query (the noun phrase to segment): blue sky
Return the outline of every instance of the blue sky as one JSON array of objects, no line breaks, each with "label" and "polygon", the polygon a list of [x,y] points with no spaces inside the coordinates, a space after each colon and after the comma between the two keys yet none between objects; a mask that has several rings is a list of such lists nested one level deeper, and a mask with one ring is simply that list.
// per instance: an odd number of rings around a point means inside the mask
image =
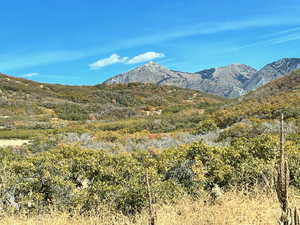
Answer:
[{"label": "blue sky", "polygon": [[233,63],[245,63],[258,69],[267,63],[286,57],[300,57],[300,0],[294,0],[186,0],[113,0],[109,1],[89,0],[11,0],[1,2],[0,68],[0,72],[43,82],[70,84],[97,84],[114,75],[124,72],[141,65],[151,60],[175,70],[193,72],[208,68],[227,65]]}]

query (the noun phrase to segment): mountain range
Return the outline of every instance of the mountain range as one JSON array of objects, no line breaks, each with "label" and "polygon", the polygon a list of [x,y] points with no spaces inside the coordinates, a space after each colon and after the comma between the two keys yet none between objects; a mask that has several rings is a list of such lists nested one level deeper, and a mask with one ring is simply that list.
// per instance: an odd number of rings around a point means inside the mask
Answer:
[{"label": "mountain range", "polygon": [[197,72],[191,73],[171,70],[153,62],[151,62],[127,72],[120,74],[109,79],[104,82],[105,84],[122,83],[131,83],[135,82],[146,83],[151,83],[159,85],[168,85],[192,89],[220,96],[232,98],[240,96],[258,88],[271,81],[281,77],[295,70],[300,68],[300,58],[285,58],[268,64],[258,71],[250,66],[242,64],[233,64],[223,67],[207,69]]}]

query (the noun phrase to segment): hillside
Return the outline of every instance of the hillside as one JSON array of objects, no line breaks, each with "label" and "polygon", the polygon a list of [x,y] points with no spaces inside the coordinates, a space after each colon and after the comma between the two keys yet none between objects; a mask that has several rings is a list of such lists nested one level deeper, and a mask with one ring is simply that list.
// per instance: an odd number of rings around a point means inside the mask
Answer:
[{"label": "hillside", "polygon": [[256,90],[249,93],[243,97],[240,98],[242,99],[247,99],[262,98],[272,96],[283,95],[287,93],[296,92],[300,91],[300,69],[299,69],[292,72],[287,74],[287,75],[280,78],[274,80],[261,87]]},{"label": "hillside", "polygon": [[[71,86],[40,83],[1,74],[0,79],[0,102],[1,106],[0,113],[0,129],[20,128],[35,129],[50,129],[62,126],[66,126],[77,121],[110,121],[114,120],[146,118],[154,116],[160,117],[167,121],[176,120],[179,124],[187,119],[198,121],[204,117],[211,116],[215,117],[221,127],[226,127],[239,121],[252,117],[269,119],[278,117],[278,111],[284,109],[287,113],[295,116],[299,115],[299,102],[300,70],[296,70],[288,75],[273,81],[239,98],[237,102],[226,100],[222,98],[189,89],[185,89],[168,85],[164,86],[148,83],[133,83],[117,84],[102,84],[94,86]],[[222,69],[199,72],[198,76],[207,79],[222,74]],[[162,68],[158,65],[152,63],[146,67],[148,72],[155,67]],[[192,123],[188,122],[180,127],[193,127]],[[239,77],[240,81],[247,79],[245,74],[244,78]],[[232,65],[232,70],[236,69],[238,65]],[[190,113],[182,117],[186,111]],[[170,128],[169,124],[164,126]],[[178,75],[178,79],[183,79]],[[206,88],[210,88],[207,83]]]},{"label": "hillside", "polygon": [[67,121],[83,121],[88,120],[92,121],[115,120],[131,118],[138,118],[175,111],[178,112],[185,109],[195,107],[199,109],[224,103],[224,99],[196,91],[169,86],[163,87],[152,84],[143,84],[139,83],[87,86],[70,86],[50,84],[45,84],[1,74],[0,77],[0,102],[1,106],[0,113],[0,126],[3,128],[23,127],[32,128],[45,128],[52,127],[52,123],[59,121],[58,123],[63,124]]},{"label": "hillside", "polygon": [[296,119],[300,119],[300,70],[296,70],[283,77],[273,81],[261,87],[256,90],[251,92],[246,95],[239,98],[239,103],[235,103],[220,110],[215,114],[218,119],[223,126],[245,119],[253,117],[263,119],[273,119],[278,118],[279,112],[285,112],[286,117],[290,117]]}]

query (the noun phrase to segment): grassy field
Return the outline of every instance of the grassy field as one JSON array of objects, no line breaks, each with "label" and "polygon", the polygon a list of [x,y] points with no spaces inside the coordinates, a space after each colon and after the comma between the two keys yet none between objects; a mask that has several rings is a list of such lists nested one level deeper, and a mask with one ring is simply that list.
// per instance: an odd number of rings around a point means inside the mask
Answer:
[{"label": "grassy field", "polygon": [[[219,202],[215,204],[210,204],[206,197],[198,201],[193,201],[189,199],[185,199],[175,204],[167,204],[156,206],[157,212],[157,225],[266,225],[277,224],[277,220],[280,215],[280,209],[279,204],[274,193],[266,194],[249,194],[242,192],[230,192],[223,195]],[[120,214],[115,213],[102,208],[101,213],[98,217],[94,216],[85,217],[87,216],[74,215],[71,217],[67,214],[54,212],[46,215],[32,216],[11,216],[5,215],[1,217],[0,222],[3,225],[70,225],[68,224],[77,225],[144,225],[148,224],[148,217],[146,211],[133,218],[126,217]],[[291,206],[300,206],[300,200],[291,195]]]}]

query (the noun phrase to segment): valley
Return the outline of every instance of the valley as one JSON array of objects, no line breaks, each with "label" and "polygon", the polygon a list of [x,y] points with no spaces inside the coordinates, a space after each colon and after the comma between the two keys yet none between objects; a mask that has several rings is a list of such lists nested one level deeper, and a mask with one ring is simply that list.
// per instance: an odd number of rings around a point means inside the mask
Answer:
[{"label": "valley", "polygon": [[[133,218],[143,224],[147,218],[148,201],[145,176],[149,176],[151,190],[156,198],[153,202],[157,210],[159,222],[165,221],[177,211],[192,217],[188,224],[194,224],[199,218],[199,213],[188,214],[186,210],[206,210],[208,214],[213,214],[215,210],[224,210],[232,204],[240,204],[244,201],[241,192],[247,195],[248,203],[238,211],[239,215],[245,213],[250,205],[260,201],[271,193],[271,198],[275,199],[272,184],[274,166],[277,160],[280,126],[279,119],[282,112],[285,118],[284,125],[286,140],[285,147],[289,158],[290,181],[292,196],[298,196],[300,176],[299,166],[300,92],[300,70],[295,70],[237,98],[227,98],[181,87],[148,83],[101,84],[93,86],[69,86],[35,82],[2,74],[0,76],[0,126],[0,152],[2,169],[0,175],[2,182],[1,190],[2,208],[17,213],[13,220],[20,221],[20,216],[30,212],[33,220],[49,210],[71,212],[79,219],[88,216],[101,224],[112,215],[122,219],[115,219],[116,224],[139,224],[130,222]],[[251,210],[253,217],[239,218],[245,223],[264,224],[279,213],[279,205],[275,205],[259,218],[255,209]],[[222,217],[230,224],[240,224],[237,216],[226,213],[212,219],[201,217],[201,221],[205,220],[212,224],[219,224]],[[215,205],[208,196],[215,185],[221,188],[226,200]],[[70,221],[65,214],[55,214],[55,223],[49,217],[45,223],[64,224],[59,220]],[[102,207],[109,207],[105,216],[95,219],[94,215],[101,215]],[[3,217],[0,221],[5,224],[10,224],[11,217]],[[291,198],[294,207],[299,204],[295,199]],[[185,202],[185,207],[179,202]]]},{"label": "valley", "polygon": [[0,70],[0,225],[300,225],[300,0],[211,1],[206,0],[134,1],[24,0],[1,1]]}]

